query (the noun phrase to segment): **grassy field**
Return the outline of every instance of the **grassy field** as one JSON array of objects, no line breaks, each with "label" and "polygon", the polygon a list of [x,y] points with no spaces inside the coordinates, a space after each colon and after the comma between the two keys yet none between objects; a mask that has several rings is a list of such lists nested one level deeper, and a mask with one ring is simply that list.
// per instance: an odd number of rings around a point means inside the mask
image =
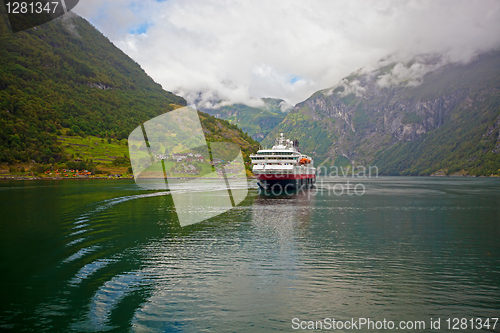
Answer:
[{"label": "grassy field", "polygon": [[[61,162],[52,164],[39,164],[31,162],[25,163],[14,163],[10,165],[6,163],[0,163],[0,176],[31,177],[35,176],[45,178],[61,177],[62,178],[77,178],[76,172],[69,172],[68,169],[78,169],[72,165],[83,161],[88,165],[93,165],[87,169],[94,171],[92,175],[88,175],[89,178],[106,178],[110,175],[120,174],[125,177],[131,177],[129,157],[129,147],[126,139],[121,140],[87,135],[83,137],[76,135],[72,136],[64,135],[57,136],[57,145],[62,148],[64,156],[67,156],[67,162]],[[170,177],[202,177],[215,171],[209,163],[188,162],[184,162],[180,164],[170,160],[164,161],[166,173]],[[197,170],[195,174],[183,173],[181,164],[186,166],[193,165]],[[161,163],[155,163],[148,171],[156,172],[159,171],[164,172]],[[62,128],[61,133],[66,134],[70,129]],[[252,176],[251,172],[247,169],[247,175]],[[63,172],[64,168],[68,171]]]},{"label": "grassy field", "polygon": [[128,159],[128,150],[127,141],[124,139],[119,141],[112,138],[108,143],[108,139],[104,139],[92,136],[88,136],[85,138],[78,136],[60,136],[57,141],[61,143],[65,150],[66,154],[70,154],[76,158],[87,159],[92,160],[97,163],[110,163],[117,157],[122,157],[126,156]]},{"label": "grassy field", "polygon": [[[130,176],[128,169],[130,165],[114,165],[113,161],[117,158],[129,157],[127,140],[105,139],[94,136],[88,136],[84,137],[78,136],[58,136],[57,140],[59,145],[64,149],[64,153],[70,157],[70,161],[92,161],[99,172],[92,176],[97,177],[108,177],[109,174],[121,174],[124,176]],[[40,170],[41,166],[33,163],[16,163],[10,166],[3,162],[0,166],[0,174],[18,176],[37,175],[43,177],[60,177],[64,178],[64,173],[60,171],[57,175],[55,170],[66,169],[65,163],[58,163],[50,168],[50,166],[46,166]],[[73,178],[75,173],[67,172],[68,178]]]}]

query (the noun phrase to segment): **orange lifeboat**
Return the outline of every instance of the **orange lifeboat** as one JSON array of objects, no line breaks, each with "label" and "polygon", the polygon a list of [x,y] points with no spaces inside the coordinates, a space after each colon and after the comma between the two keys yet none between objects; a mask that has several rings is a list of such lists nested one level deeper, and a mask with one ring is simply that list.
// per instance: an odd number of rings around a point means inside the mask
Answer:
[{"label": "orange lifeboat", "polygon": [[306,158],[301,158],[303,159],[300,159],[299,163],[302,164],[309,164],[311,161],[310,160]]}]

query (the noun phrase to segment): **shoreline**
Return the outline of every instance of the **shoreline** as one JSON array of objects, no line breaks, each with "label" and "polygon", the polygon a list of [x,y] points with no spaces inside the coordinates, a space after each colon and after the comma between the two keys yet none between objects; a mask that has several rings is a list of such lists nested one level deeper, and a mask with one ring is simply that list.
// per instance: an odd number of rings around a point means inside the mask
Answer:
[{"label": "shoreline", "polygon": [[24,176],[3,176],[5,177],[0,177],[0,180],[108,180],[129,179],[133,181],[134,177],[111,177],[113,178],[107,177],[73,177],[71,178],[67,177],[61,178],[63,177],[44,177]]},{"label": "shoreline", "polygon": [[[114,180],[125,179],[134,180],[134,176],[120,177],[63,177],[45,177],[23,176],[4,176],[0,178],[0,180]],[[208,179],[222,179],[220,178],[213,178],[195,177],[191,178],[181,177],[170,177],[167,179],[173,179],[190,180],[197,179],[201,180]],[[256,179],[254,176],[248,177],[247,175],[246,179]],[[149,180],[153,180],[157,178],[144,178]],[[232,179],[234,178],[229,178]]]},{"label": "shoreline", "polygon": [[[49,181],[58,180],[118,180],[122,179],[127,180],[134,180],[134,176],[120,177],[63,177],[45,177],[23,176],[0,176],[0,181],[6,181],[13,180],[22,181],[45,180]],[[444,178],[499,178],[500,176],[495,175],[485,176],[474,176],[462,175],[460,176],[456,175],[436,176],[432,175],[426,176],[401,176],[379,175],[379,177],[421,177]],[[199,177],[195,178],[175,177],[169,177],[169,179],[180,179],[189,180],[196,179],[200,180],[209,179],[215,179],[213,178],[207,178]],[[246,179],[256,179],[256,176],[247,176]],[[348,177],[338,177],[341,178],[350,178]],[[153,178],[147,178],[150,179],[155,179]]]}]

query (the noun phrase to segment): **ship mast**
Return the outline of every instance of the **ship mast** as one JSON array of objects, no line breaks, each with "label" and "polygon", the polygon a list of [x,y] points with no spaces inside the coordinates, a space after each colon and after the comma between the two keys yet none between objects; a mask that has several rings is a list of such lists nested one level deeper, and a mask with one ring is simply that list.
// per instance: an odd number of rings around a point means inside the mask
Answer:
[{"label": "ship mast", "polygon": [[284,133],[280,133],[279,141],[278,142],[280,146],[284,146]]}]

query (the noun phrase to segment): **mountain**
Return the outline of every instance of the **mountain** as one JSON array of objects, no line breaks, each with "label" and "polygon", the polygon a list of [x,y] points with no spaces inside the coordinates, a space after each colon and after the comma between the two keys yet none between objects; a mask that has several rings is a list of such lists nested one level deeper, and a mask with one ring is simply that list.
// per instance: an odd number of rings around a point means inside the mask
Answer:
[{"label": "mountain", "polygon": [[215,108],[202,108],[203,111],[218,118],[225,119],[239,126],[255,140],[260,141],[275,127],[284,119],[287,113],[291,110],[292,106],[288,104],[282,99],[267,98],[263,98],[264,105],[261,107],[251,107],[244,104],[237,104]]},{"label": "mountain", "polygon": [[262,141],[262,145],[270,145],[279,132],[284,132],[293,139],[299,139],[301,149],[315,157],[316,161],[326,166],[335,165],[377,166],[381,175],[430,175],[438,172],[444,174],[492,175],[500,173],[500,51],[493,51],[478,56],[468,63],[447,63],[439,56],[420,56],[404,63],[384,59],[373,69],[361,69],[342,80],[338,85],[315,93],[305,101],[298,104],[274,130]]},{"label": "mountain", "polygon": [[[0,162],[28,162],[33,160],[39,163],[55,163],[68,161],[71,157],[60,142],[62,135],[94,136],[104,138],[124,139],[135,128],[147,120],[186,104],[183,98],[164,90],[147,75],[140,66],[115,46],[104,36],[84,19],[71,12],[49,23],[18,33],[12,33],[9,29],[7,16],[3,4],[0,8],[0,125]],[[231,123],[201,114],[204,129],[217,128],[206,132],[209,140],[215,141],[231,139],[240,144],[246,155],[259,145]]]}]

